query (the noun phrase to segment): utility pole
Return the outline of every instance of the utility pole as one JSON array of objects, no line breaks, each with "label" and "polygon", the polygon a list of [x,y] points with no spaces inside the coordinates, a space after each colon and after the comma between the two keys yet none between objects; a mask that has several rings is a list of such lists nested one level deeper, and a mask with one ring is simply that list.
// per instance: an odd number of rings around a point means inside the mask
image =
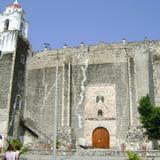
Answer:
[{"label": "utility pole", "polygon": [[56,67],[56,78],[55,93],[55,101],[54,116],[54,127],[53,132],[54,130],[53,135],[53,160],[56,160],[56,149],[57,135],[57,126],[58,128],[57,121],[57,108],[58,102],[57,104],[58,100],[57,101],[58,94],[57,96],[58,92],[58,75],[59,69],[58,71],[59,64],[58,60],[59,62],[59,56],[57,51]]}]

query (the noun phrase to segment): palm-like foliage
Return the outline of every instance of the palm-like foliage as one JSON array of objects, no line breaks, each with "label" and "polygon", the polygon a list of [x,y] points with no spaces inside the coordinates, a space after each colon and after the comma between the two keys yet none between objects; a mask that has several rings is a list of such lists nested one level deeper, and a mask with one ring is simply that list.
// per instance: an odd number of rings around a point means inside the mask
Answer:
[{"label": "palm-like foliage", "polygon": [[7,140],[8,144],[14,145],[13,146],[16,152],[18,149],[19,153],[19,156],[26,153],[27,152],[28,152],[30,147],[28,146],[30,145],[23,145],[23,143],[18,139],[15,139],[11,140]]},{"label": "palm-like foliage", "polygon": [[24,154],[29,151],[29,145],[23,145],[21,141],[17,139],[13,139],[15,140],[12,140],[12,145],[14,146],[15,150],[19,150],[19,155]]}]

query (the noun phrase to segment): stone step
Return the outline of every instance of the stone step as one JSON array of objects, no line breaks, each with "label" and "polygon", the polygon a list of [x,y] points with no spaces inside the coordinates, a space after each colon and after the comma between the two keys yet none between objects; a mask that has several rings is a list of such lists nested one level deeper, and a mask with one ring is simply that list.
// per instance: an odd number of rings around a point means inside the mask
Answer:
[{"label": "stone step", "polygon": [[[91,156],[58,156],[57,158],[56,156],[56,160],[58,160],[128,160],[128,157],[124,156],[105,156],[101,157],[93,156],[95,157]],[[43,155],[27,154],[28,155],[23,155],[20,159],[20,160],[55,160],[53,159],[53,155]],[[160,160],[160,157],[157,157],[149,156],[147,157],[143,157],[143,160]]]},{"label": "stone step", "polygon": [[[57,156],[56,160],[128,160],[127,151],[111,150],[107,149],[87,149],[69,150],[62,150],[58,149],[57,152]],[[32,152],[28,152],[26,155],[21,158],[21,160],[53,160],[53,152],[51,149],[50,152],[43,152],[45,151],[44,149],[41,153],[40,150],[32,150]],[[158,150],[148,150],[144,152],[145,151],[138,150],[133,152],[136,153],[144,160],[160,160],[160,151]]]}]

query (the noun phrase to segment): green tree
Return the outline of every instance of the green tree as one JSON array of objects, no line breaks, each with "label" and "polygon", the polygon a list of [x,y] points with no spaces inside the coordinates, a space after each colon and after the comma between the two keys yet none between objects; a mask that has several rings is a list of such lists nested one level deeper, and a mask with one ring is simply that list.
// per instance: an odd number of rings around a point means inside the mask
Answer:
[{"label": "green tree", "polygon": [[148,95],[143,97],[142,97],[139,102],[139,105],[138,110],[140,114],[140,119],[142,123],[142,124],[146,131],[145,133],[148,137],[149,139],[154,140],[159,140],[160,138],[160,107],[156,107],[152,105],[150,99]]},{"label": "green tree", "polygon": [[138,110],[140,114],[142,117],[146,117],[150,116],[151,110],[152,112],[153,105],[151,103],[150,98],[147,94],[147,96],[143,96],[140,100],[139,102],[139,106]]}]

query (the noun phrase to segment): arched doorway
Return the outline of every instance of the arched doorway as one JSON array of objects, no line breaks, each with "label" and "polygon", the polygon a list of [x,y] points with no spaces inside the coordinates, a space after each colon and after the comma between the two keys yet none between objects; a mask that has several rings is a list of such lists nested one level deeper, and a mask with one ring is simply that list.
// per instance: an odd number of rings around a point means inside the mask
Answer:
[{"label": "arched doorway", "polygon": [[102,127],[99,127],[97,128],[93,131],[92,138],[92,147],[95,148],[110,148],[110,141],[109,143],[110,139],[108,130]]}]

